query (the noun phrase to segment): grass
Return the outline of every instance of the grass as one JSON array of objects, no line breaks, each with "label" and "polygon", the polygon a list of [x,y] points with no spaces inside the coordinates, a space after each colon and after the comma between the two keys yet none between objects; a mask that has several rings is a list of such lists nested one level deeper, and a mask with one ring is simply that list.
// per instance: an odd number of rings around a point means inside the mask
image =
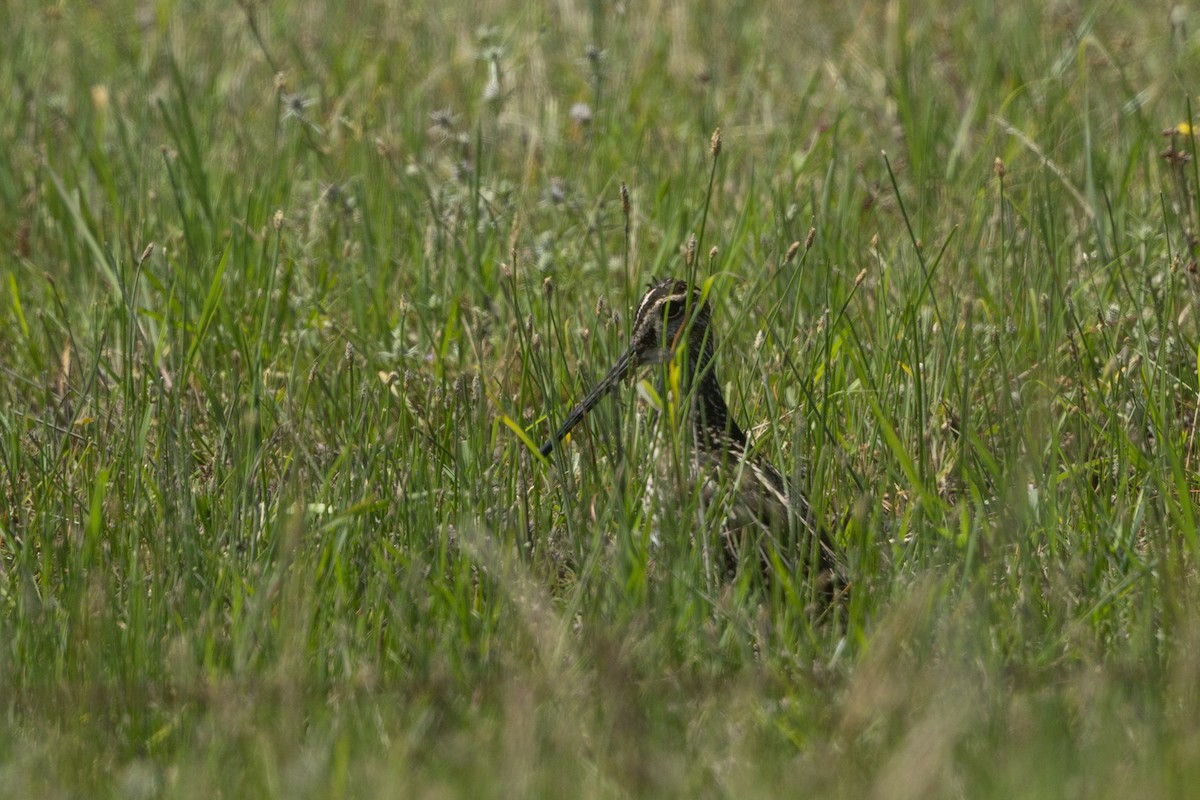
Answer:
[{"label": "grass", "polygon": [[[726,4],[341,4],[249,2],[226,7],[118,2],[6,5],[0,12],[0,304],[0,784],[8,797],[516,796],[1181,797],[1200,774],[1200,622],[1196,620],[1199,180],[1190,93],[1200,82],[1200,23],[1183,6],[1169,17],[1135,3]],[[634,302],[653,274],[711,279],[721,376],[736,416],[835,526],[855,588],[839,624],[804,611],[803,585],[713,582],[696,547],[718,534],[689,489],[648,509],[640,492],[655,431],[643,424],[647,393],[628,388],[602,406],[547,463],[531,451],[623,347]]]}]

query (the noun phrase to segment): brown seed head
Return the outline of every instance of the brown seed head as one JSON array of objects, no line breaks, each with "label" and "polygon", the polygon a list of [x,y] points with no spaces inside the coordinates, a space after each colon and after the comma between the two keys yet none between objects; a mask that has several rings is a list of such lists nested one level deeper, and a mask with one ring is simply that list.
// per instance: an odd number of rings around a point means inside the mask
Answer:
[{"label": "brown seed head", "polygon": [[787,249],[784,260],[784,264],[790,264],[801,247],[801,243],[799,241],[795,241]]},{"label": "brown seed head", "polygon": [[710,143],[710,152],[714,159],[718,158],[720,154],[722,142],[721,131],[719,127],[713,131]]}]

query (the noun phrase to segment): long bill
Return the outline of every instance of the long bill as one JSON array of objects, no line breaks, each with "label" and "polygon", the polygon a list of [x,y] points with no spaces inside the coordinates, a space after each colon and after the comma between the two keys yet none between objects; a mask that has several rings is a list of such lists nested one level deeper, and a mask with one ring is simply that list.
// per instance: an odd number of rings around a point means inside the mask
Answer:
[{"label": "long bill", "polygon": [[606,375],[570,413],[554,436],[543,444],[540,451],[543,456],[548,456],[554,448],[587,414],[595,405],[636,367],[634,348],[629,348],[619,359]]}]

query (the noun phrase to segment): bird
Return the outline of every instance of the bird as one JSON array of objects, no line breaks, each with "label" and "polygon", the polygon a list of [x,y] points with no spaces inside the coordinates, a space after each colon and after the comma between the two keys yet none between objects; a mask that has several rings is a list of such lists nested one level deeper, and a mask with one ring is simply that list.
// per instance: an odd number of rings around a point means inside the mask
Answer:
[{"label": "bird", "polygon": [[[817,523],[807,498],[793,487],[770,462],[755,452],[747,436],[730,413],[715,371],[716,340],[711,328],[712,316],[705,291],[683,280],[668,278],[651,282],[636,308],[629,345],[599,382],[568,414],[558,429],[539,449],[546,458],[601,400],[640,368],[677,361],[681,362],[679,394],[686,399],[692,437],[690,477],[698,480],[706,507],[724,510],[722,538],[726,573],[734,576],[744,560],[745,551],[757,550],[759,566],[769,578],[777,563],[813,580],[816,594],[830,601],[848,585],[842,576],[839,555],[825,527]],[[663,453],[657,452],[651,457],[663,473]],[[655,490],[653,474],[648,479],[648,495]],[[774,542],[777,561],[772,560],[769,542]]]}]

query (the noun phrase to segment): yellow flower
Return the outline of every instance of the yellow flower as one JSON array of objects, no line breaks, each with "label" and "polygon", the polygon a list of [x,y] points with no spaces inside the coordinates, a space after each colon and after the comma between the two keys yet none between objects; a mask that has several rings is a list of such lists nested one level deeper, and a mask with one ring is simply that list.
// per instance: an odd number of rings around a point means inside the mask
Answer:
[{"label": "yellow flower", "polygon": [[1175,129],[1176,133],[1183,136],[1191,136],[1193,133],[1193,129],[1190,123],[1186,122],[1180,122]]}]

